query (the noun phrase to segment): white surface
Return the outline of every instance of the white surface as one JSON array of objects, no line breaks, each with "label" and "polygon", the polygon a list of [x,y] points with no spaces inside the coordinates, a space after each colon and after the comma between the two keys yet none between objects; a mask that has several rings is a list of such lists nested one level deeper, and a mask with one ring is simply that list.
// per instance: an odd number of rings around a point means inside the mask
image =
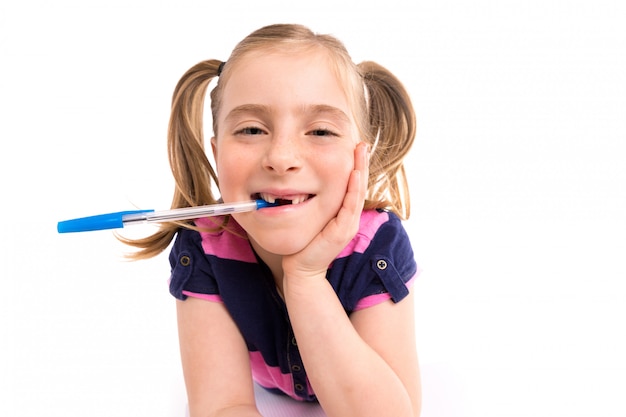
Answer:
[{"label": "white surface", "polygon": [[[299,402],[288,397],[271,393],[265,390],[255,383],[254,390],[258,411],[265,417],[292,417],[296,416],[303,417],[327,417],[319,404],[315,403],[309,403]],[[188,406],[186,409],[186,417],[189,417]]]},{"label": "white surface", "polygon": [[0,2],[0,180],[3,189],[0,324],[0,416],[178,416],[184,413],[185,397],[179,363],[173,301],[167,293],[168,257],[132,264],[120,261],[121,247],[108,232],[58,236],[55,230],[57,220],[130,208],[169,208],[172,186],[166,158],[165,138],[171,93],[177,80],[188,67],[205,58],[226,58],[236,41],[267,22],[297,21],[344,39],[355,60],[373,59],[394,70],[413,94],[419,121],[418,139],[409,161],[414,214],[407,226],[424,273],[416,284],[418,331],[424,390],[423,417],[584,416],[626,416],[623,394],[626,390],[625,282],[626,224],[626,52],[626,3],[615,1],[459,1],[315,2],[306,4],[279,2],[152,2],[114,1],[102,2],[60,1]]}]

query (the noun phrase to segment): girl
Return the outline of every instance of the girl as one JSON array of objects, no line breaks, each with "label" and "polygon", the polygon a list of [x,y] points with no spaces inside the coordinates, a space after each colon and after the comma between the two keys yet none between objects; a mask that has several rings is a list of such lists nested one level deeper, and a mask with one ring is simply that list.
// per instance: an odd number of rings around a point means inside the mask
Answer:
[{"label": "girl", "polygon": [[[418,272],[408,238],[399,220],[409,216],[408,190],[402,161],[414,141],[415,119],[411,102],[402,84],[389,71],[370,61],[355,65],[340,41],[297,25],[272,25],[256,31],[239,43],[225,64],[214,59],[198,63],[181,78],[174,92],[168,140],[170,162],[176,182],[172,208],[213,204],[212,183],[217,185],[224,203],[260,198],[280,205],[219,218],[199,219],[192,223],[165,224],[150,238],[124,241],[140,249],[132,256],[145,259],[166,249],[172,240],[170,292],[176,297],[181,354],[191,416],[258,416],[252,383],[303,401],[318,401],[328,416],[416,417],[420,412],[421,399],[411,283]],[[219,76],[216,87],[210,93],[214,136],[211,140],[215,171],[206,156],[203,135],[203,103],[208,83]]]}]

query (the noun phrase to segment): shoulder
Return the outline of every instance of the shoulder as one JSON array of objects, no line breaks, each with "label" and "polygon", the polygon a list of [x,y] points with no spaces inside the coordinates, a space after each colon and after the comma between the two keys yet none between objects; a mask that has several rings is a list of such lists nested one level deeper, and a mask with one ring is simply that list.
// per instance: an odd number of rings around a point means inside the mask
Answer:
[{"label": "shoulder", "polygon": [[169,259],[171,268],[170,285],[170,291],[176,298],[185,299],[185,292],[197,294],[218,294],[222,283],[247,265],[256,265],[256,258],[244,232],[234,220],[221,217],[215,217],[208,219],[198,219],[194,225],[199,229],[180,228],[170,252]]},{"label": "shoulder", "polygon": [[387,247],[393,240],[399,239],[408,241],[408,237],[398,216],[391,212],[375,210],[365,210],[361,216],[359,230],[355,236],[339,255],[338,258],[349,256],[355,253],[365,253],[368,249],[370,250],[377,246]]},{"label": "shoulder", "polygon": [[246,233],[232,217],[217,216],[217,217],[204,218],[196,220],[195,224],[201,231],[187,230],[182,233],[195,235],[191,238],[197,242],[205,255],[221,259],[231,260],[256,263],[256,259],[253,252],[250,247]]},{"label": "shoulder", "polygon": [[353,311],[359,306],[359,302],[369,296],[385,294],[384,297],[392,299],[396,302],[404,298],[408,293],[407,284],[416,276],[417,266],[409,239],[400,219],[394,214],[390,212],[372,210],[362,212],[360,230],[350,243],[335,260],[329,270],[327,277],[336,292],[346,311]]}]

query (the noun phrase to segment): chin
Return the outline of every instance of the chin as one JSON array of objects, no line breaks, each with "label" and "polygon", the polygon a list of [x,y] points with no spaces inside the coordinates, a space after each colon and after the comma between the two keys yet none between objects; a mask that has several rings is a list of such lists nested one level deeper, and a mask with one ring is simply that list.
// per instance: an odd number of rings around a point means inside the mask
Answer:
[{"label": "chin", "polygon": [[282,256],[286,256],[295,254],[303,250],[307,246],[308,242],[303,243],[286,240],[279,241],[273,240],[269,242],[262,240],[257,240],[257,244],[264,250],[272,254]]},{"label": "chin", "polygon": [[305,239],[301,236],[295,237],[282,235],[280,233],[269,236],[250,236],[254,241],[255,245],[263,251],[273,255],[282,256],[286,256],[295,254],[303,250],[310,243],[311,239]]}]

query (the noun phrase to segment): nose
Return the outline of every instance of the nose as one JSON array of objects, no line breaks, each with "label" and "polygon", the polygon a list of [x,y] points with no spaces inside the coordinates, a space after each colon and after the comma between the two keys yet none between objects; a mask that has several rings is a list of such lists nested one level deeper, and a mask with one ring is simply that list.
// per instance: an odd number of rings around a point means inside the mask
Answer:
[{"label": "nose", "polygon": [[291,172],[295,172],[299,170],[301,166],[301,151],[299,147],[297,139],[294,139],[294,136],[286,134],[280,134],[272,137],[265,152],[263,159],[263,168],[268,171],[281,175]]}]

